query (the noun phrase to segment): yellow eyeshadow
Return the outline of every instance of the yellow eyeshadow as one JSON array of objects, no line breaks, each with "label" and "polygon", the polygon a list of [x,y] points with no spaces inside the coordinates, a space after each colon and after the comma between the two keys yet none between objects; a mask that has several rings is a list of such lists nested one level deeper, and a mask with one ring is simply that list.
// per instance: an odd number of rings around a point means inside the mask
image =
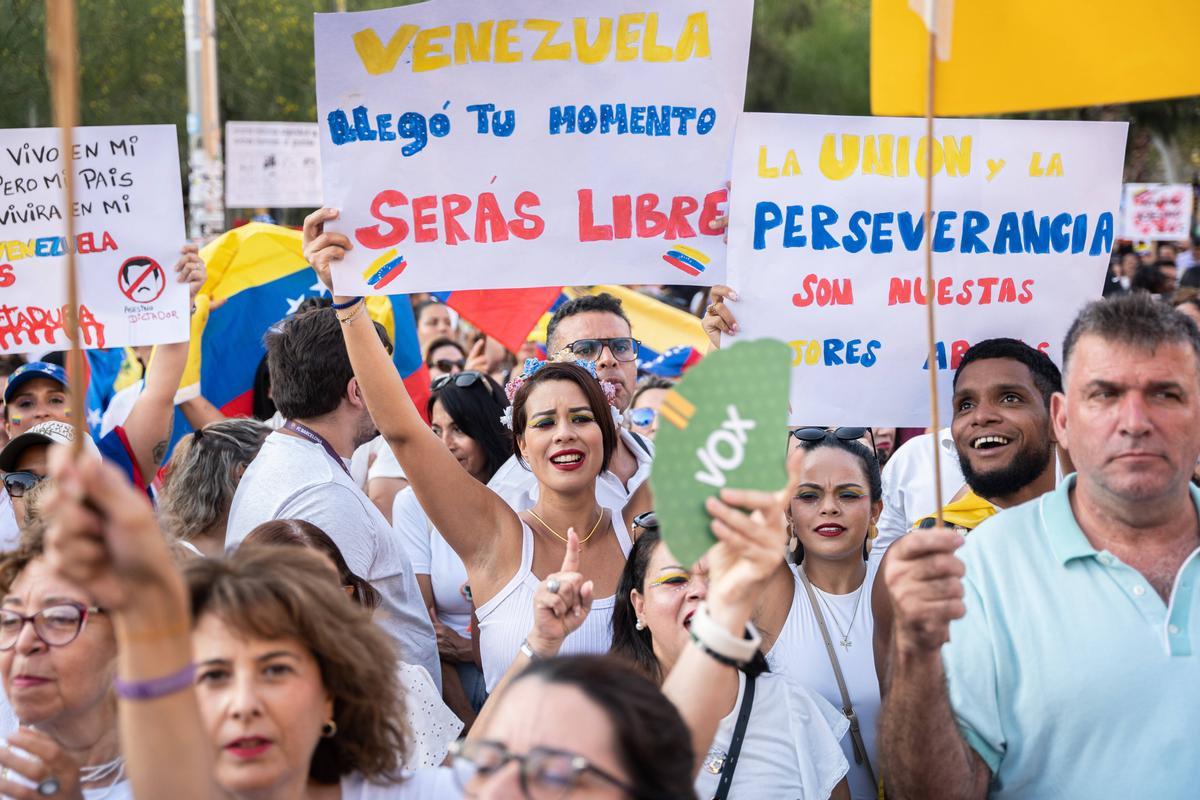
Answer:
[{"label": "yellow eyeshadow", "polygon": [[654,580],[651,584],[652,587],[661,585],[681,578],[684,582],[690,581],[690,576],[688,573],[681,571],[667,573]]}]

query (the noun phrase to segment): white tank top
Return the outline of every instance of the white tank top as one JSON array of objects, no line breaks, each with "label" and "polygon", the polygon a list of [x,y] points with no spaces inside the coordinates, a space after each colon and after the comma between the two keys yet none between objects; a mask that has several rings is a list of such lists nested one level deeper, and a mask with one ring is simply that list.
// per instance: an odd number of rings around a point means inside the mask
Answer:
[{"label": "white tank top", "polygon": [[[505,587],[486,603],[476,609],[479,629],[480,652],[487,691],[491,692],[515,659],[533,624],[532,600],[540,581],[532,572],[534,542],[532,529],[522,521],[522,554],[520,567]],[[603,654],[610,649],[612,639],[611,618],[616,598],[612,596],[593,600],[591,610],[582,625],[565,639],[560,651],[560,655]],[[611,521],[623,554],[627,558],[632,545],[621,514],[613,512]]]}]

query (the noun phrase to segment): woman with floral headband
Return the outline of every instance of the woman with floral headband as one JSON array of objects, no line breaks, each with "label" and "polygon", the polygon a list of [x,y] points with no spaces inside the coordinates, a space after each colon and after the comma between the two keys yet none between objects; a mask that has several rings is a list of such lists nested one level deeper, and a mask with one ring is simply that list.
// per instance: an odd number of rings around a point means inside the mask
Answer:
[{"label": "woman with floral headband", "polygon": [[[600,381],[578,364],[550,363],[510,381],[511,419],[516,454],[538,479],[538,501],[519,516],[500,497],[469,474],[423,421],[365,312],[363,298],[334,297],[334,310],[342,324],[349,356],[369,411],[405,472],[428,517],[466,566],[479,624],[479,645],[487,689],[494,687],[518,653],[532,651],[525,638],[533,619],[532,601],[539,582],[562,564],[570,531],[577,533],[581,546],[579,571],[586,579],[582,591],[593,610],[584,623],[563,642],[563,654],[606,652],[611,642],[610,619],[618,581],[631,545],[630,522],[650,506],[648,490],[638,490],[624,509],[604,509],[596,500],[596,480],[613,455],[618,433]],[[322,208],[305,219],[303,253],[332,292],[331,267],[352,245],[347,236],[323,231],[323,224],[338,212]]]}]

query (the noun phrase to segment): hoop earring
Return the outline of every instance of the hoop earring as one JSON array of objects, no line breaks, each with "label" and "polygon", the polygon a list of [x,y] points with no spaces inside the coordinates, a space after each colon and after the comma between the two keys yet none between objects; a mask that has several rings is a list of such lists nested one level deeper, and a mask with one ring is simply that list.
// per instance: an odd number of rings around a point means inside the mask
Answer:
[{"label": "hoop earring", "polygon": [[338,728],[336,721],[331,719],[324,723],[321,729],[321,734],[322,738],[332,738],[337,734]]}]

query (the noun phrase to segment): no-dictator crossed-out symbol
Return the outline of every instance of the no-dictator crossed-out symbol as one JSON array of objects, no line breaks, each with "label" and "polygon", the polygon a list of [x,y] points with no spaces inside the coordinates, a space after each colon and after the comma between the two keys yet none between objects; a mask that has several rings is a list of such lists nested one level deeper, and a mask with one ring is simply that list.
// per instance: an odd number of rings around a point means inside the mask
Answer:
[{"label": "no-dictator crossed-out symbol", "polygon": [[121,265],[118,276],[118,285],[123,294],[130,300],[137,303],[152,303],[164,292],[167,281],[165,272],[158,262],[147,256],[136,256],[128,259]]}]

